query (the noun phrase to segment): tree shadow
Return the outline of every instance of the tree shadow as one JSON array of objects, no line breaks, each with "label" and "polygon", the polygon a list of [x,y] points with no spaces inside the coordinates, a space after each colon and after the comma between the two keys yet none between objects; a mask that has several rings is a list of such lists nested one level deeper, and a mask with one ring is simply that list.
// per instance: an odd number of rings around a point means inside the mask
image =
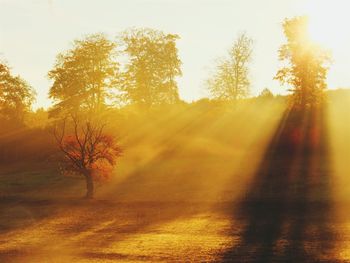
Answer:
[{"label": "tree shadow", "polygon": [[336,262],[333,251],[335,246],[334,241],[332,202],[330,177],[327,127],[325,121],[325,109],[308,109],[306,110],[290,110],[286,112],[267,149],[247,191],[239,204],[234,210],[233,216],[241,221],[244,226],[239,238],[238,244],[234,244],[222,254],[222,261],[229,262]]}]

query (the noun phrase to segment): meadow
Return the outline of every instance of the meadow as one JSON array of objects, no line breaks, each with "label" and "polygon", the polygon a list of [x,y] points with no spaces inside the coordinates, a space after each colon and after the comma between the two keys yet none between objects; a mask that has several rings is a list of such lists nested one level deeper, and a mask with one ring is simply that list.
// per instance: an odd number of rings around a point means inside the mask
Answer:
[{"label": "meadow", "polygon": [[227,103],[204,100],[189,104],[164,106],[140,112],[131,107],[120,110],[113,110],[108,113],[108,132],[119,138],[123,153],[115,168],[113,177],[107,182],[97,184],[95,199],[84,200],[84,180],[62,176],[55,160],[56,148],[48,127],[23,128],[2,133],[0,145],[1,152],[0,197],[0,262],[113,262],[117,260],[125,262],[233,262],[257,262],[285,262],[292,257],[295,262],[347,262],[350,258],[348,250],[350,227],[347,217],[349,202],[350,184],[347,177],[348,171],[349,142],[346,137],[350,130],[347,113],[350,96],[348,90],[329,92],[328,106],[316,113],[309,113],[302,117],[289,114],[285,97],[265,99],[248,99],[233,103]]}]

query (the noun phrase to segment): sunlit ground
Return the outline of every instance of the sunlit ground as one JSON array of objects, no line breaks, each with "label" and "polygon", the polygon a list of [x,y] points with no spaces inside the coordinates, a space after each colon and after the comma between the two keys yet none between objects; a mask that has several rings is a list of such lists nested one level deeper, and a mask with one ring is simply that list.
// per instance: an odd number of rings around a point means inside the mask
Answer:
[{"label": "sunlit ground", "polygon": [[336,200],[337,208],[334,215],[330,215],[337,218],[340,223],[336,227],[339,234],[339,239],[344,242],[338,242],[339,255],[341,259],[350,261],[350,224],[349,220],[350,202],[350,182],[349,177],[350,171],[349,160],[350,152],[349,136],[350,132],[349,111],[349,100],[350,98],[348,94],[344,93],[343,96],[339,96],[332,98],[332,102],[329,106],[328,117],[328,124],[330,132],[330,141],[332,168],[333,194],[333,198]]},{"label": "sunlit ground", "polygon": [[[174,204],[151,204],[126,204],[103,205],[97,209],[91,207],[82,209],[50,219],[44,220],[32,227],[4,235],[1,239],[10,240],[1,246],[2,252],[6,251],[3,260],[14,260],[30,262],[95,262],[120,260],[133,261],[167,261],[176,259],[193,260],[200,258],[204,260],[215,260],[218,252],[234,238],[225,234],[225,229],[229,228],[230,224],[228,220],[210,212],[201,212],[196,206],[180,205],[183,215],[178,218],[179,206],[175,204],[177,211],[173,211]],[[173,216],[163,214],[174,212]]]},{"label": "sunlit ground", "polygon": [[0,175],[2,193],[0,227],[0,262],[110,262],[119,261],[138,262],[142,261],[179,262],[217,261],[250,262],[284,262],[291,258],[299,262],[345,262],[350,259],[350,223],[348,219],[350,184],[347,175],[349,143],[346,139],[350,126],[347,122],[347,97],[328,107],[325,113],[310,114],[298,119],[287,112],[283,103],[271,102],[233,107],[207,108],[203,105],[150,116],[136,118],[127,125],[123,117],[114,123],[115,127],[124,127],[118,133],[129,135],[124,137],[123,144],[126,150],[116,171],[116,179],[105,186],[98,187],[96,200],[87,202],[78,198],[84,194],[84,183],[72,179],[60,177],[51,167],[29,167],[24,164],[15,170],[8,166]]}]

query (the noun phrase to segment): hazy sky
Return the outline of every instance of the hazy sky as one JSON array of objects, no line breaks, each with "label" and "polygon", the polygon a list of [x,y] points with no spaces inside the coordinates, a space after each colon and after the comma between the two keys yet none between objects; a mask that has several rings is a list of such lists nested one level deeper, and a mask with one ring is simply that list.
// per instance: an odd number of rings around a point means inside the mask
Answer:
[{"label": "hazy sky", "polygon": [[53,64],[58,53],[69,48],[72,40],[79,38],[89,33],[104,32],[114,37],[121,31],[131,27],[149,27],[162,30],[166,32],[179,34],[181,38],[178,42],[179,53],[182,61],[183,77],[179,79],[180,94],[183,99],[191,101],[207,95],[204,82],[213,67],[216,58],[224,55],[233,42],[239,32],[246,31],[254,40],[254,57],[251,67],[252,95],[258,94],[264,87],[268,87],[276,94],[284,91],[273,78],[278,68],[277,50],[284,40],[281,24],[284,18],[299,15],[309,14],[312,21],[312,32],[315,38],[333,50],[334,61],[329,76],[329,87],[350,86],[350,48],[348,8],[347,0],[198,0],[4,0],[0,0],[0,58],[5,59],[12,68],[14,73],[19,74],[29,82],[38,92],[37,106],[48,106],[51,102],[46,98],[50,83],[46,76]]}]

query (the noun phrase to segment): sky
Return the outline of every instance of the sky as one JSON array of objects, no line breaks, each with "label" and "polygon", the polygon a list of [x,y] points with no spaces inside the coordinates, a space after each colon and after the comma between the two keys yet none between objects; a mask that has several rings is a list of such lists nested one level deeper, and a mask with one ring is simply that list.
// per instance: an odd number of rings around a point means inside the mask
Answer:
[{"label": "sky", "polygon": [[250,77],[252,82],[251,95],[257,95],[266,87],[276,94],[286,92],[286,88],[273,79],[280,65],[278,58],[278,49],[285,41],[282,29],[283,19],[299,15],[308,15],[310,19],[311,34],[315,39],[332,51],[333,59],[328,78],[329,88],[350,87],[350,30],[346,30],[350,22],[347,14],[350,5],[348,0],[123,0],[0,0],[0,59],[7,62],[15,74],[19,74],[35,88],[38,95],[35,107],[49,107],[51,102],[48,98],[48,92],[51,83],[47,76],[48,71],[53,67],[57,54],[72,47],[72,41],[91,33],[102,32],[107,34],[113,39],[123,30],[133,27],[148,27],[161,30],[167,33],[177,33],[181,38],[178,42],[179,55],[182,62],[183,76],[178,79],[180,97],[189,102],[209,95],[204,82],[214,70],[216,59],[225,55],[239,33],[244,32],[254,40],[253,60],[250,66]]}]

